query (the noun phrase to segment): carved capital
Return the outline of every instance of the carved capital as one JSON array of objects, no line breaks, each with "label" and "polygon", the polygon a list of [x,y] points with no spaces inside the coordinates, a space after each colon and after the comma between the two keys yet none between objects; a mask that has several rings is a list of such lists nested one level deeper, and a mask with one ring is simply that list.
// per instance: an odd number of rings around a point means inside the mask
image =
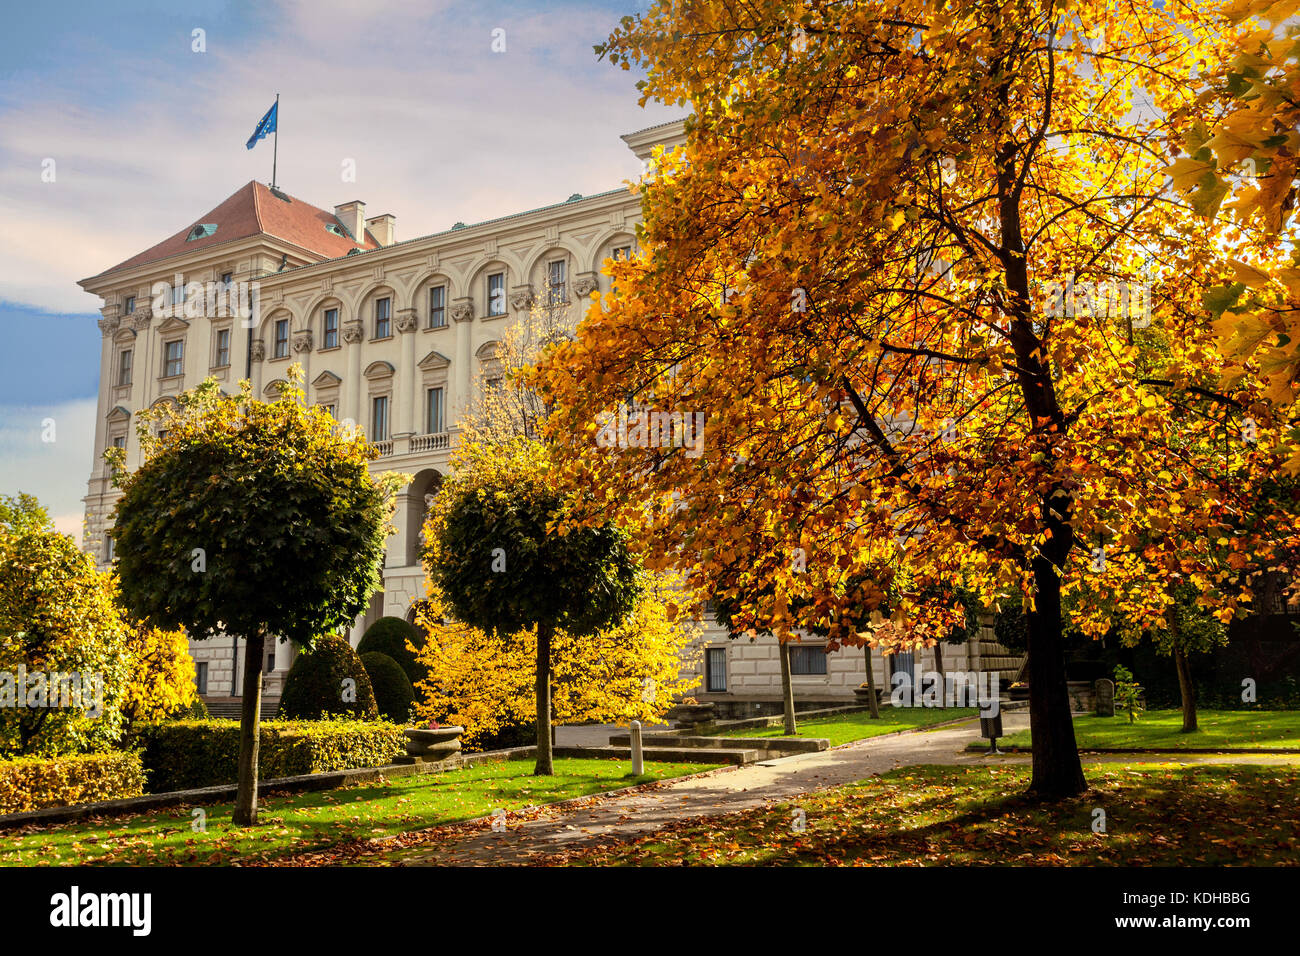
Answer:
[{"label": "carved capital", "polygon": [[417,311],[414,309],[402,309],[397,311],[396,322],[397,330],[402,333],[414,332],[418,325]]},{"label": "carved capital", "polygon": [[345,322],[342,331],[344,341],[348,343],[356,343],[361,341],[364,335],[364,326],[362,322],[356,319]]},{"label": "carved capital", "polygon": [[252,344],[251,349],[251,357],[253,362],[260,362],[264,360],[266,352],[264,342],[260,339],[255,339]]},{"label": "carved capital", "polygon": [[151,308],[147,306],[138,307],[132,317],[132,324],[137,331],[145,329],[149,327],[153,318],[153,314]]},{"label": "carved capital", "polygon": [[450,310],[450,315],[453,321],[458,322],[472,321],[474,317],[474,311],[472,303],[469,299],[463,299],[454,303]]},{"label": "carved capital", "polygon": [[292,347],[295,352],[308,352],[312,349],[313,343],[313,335],[310,329],[300,331],[295,333],[293,338]]},{"label": "carved capital", "polygon": [[509,300],[513,309],[517,311],[522,311],[527,309],[532,305],[534,296],[531,285],[524,285],[526,286],[517,287],[512,292]]},{"label": "carved capital", "polygon": [[598,288],[598,282],[594,274],[588,273],[575,278],[572,283],[573,291],[576,296],[584,298],[588,296]]},{"label": "carved capital", "polygon": [[120,320],[115,316],[102,318],[98,320],[98,324],[104,337],[108,337],[115,333],[120,324]]}]

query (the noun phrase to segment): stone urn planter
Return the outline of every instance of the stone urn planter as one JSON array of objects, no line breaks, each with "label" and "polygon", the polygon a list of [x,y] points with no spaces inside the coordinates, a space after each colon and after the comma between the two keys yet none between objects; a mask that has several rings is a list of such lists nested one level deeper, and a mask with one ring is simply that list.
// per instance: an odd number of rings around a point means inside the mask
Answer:
[{"label": "stone urn planter", "polygon": [[461,750],[460,738],[464,731],[462,726],[446,726],[437,728],[416,728],[403,730],[407,739],[406,748],[408,756],[427,762],[444,760],[458,755]]},{"label": "stone urn planter", "polygon": [[1012,685],[1008,690],[1009,699],[1013,701],[1023,701],[1029,699],[1029,688],[1027,685],[1023,686],[1018,686]]}]

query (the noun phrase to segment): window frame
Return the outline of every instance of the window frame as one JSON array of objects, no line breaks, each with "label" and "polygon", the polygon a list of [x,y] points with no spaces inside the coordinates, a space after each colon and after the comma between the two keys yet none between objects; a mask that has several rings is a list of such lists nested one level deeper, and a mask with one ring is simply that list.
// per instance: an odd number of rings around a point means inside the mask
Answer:
[{"label": "window frame", "polygon": [[[288,318],[274,320],[273,326],[273,340],[272,359],[289,358],[289,345],[290,331]],[[283,339],[280,334],[282,327],[284,332]]]},{"label": "window frame", "polygon": [[[447,287],[446,282],[429,286],[429,300],[428,329],[439,329],[447,327]],[[441,293],[439,304],[435,305],[435,292]],[[435,322],[435,314],[440,321]]]},{"label": "window frame", "polygon": [[133,384],[133,372],[134,364],[133,347],[119,349],[118,354],[116,382],[115,387],[126,387]]},{"label": "window frame", "polygon": [[[375,298],[374,307],[375,312],[374,333],[373,339],[383,339],[392,337],[392,300],[391,295]],[[383,331],[380,332],[382,322]]]},{"label": "window frame", "polygon": [[[797,644],[789,647],[790,659],[790,676],[813,677],[824,677],[828,675],[828,657],[824,644],[816,644],[803,646]],[[821,670],[814,669],[819,665]],[[809,667],[813,669],[800,669]],[[808,662],[816,662],[814,665]]]},{"label": "window frame", "polygon": [[[499,317],[507,314],[506,310],[508,303],[506,299],[506,271],[488,273],[486,290],[487,294],[486,309],[486,317]],[[499,280],[499,311],[494,307],[494,280]]]},{"label": "window frame", "polygon": [[[723,646],[711,646],[705,648],[705,691],[709,693],[728,693],[727,679],[726,654],[727,648]],[[721,667],[717,667],[714,662],[718,656],[721,660]]]},{"label": "window frame", "polygon": [[[163,378],[172,378],[184,376],[184,337],[165,341],[163,348]],[[178,354],[174,359],[171,353],[172,346],[178,346]],[[173,362],[177,365],[176,371],[172,371]]]},{"label": "window frame", "polygon": [[214,359],[213,368],[225,368],[230,366],[232,337],[230,328],[215,329]]},{"label": "window frame", "polygon": [[[390,411],[388,394],[371,396],[371,433],[369,439],[372,444],[389,440],[388,431],[391,424],[389,420]],[[378,413],[381,406],[383,410],[382,419]],[[378,428],[382,422],[383,428]]]},{"label": "window frame", "polygon": [[[445,386],[440,385],[426,387],[425,415],[426,434],[440,434],[445,431],[446,423]],[[437,420],[435,423],[433,414],[434,408],[434,392],[438,393],[437,406]]]},{"label": "window frame", "polygon": [[[338,348],[340,336],[339,310],[336,306],[323,309],[322,320],[322,349]],[[331,314],[333,318],[333,327],[330,326]]]}]

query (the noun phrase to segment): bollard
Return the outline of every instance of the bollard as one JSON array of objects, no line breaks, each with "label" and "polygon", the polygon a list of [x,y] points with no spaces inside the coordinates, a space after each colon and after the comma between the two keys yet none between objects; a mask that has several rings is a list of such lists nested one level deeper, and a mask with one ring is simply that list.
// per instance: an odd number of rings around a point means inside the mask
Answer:
[{"label": "bollard", "polygon": [[642,747],[641,726],[639,721],[633,720],[630,725],[630,740],[632,767],[632,774],[636,776],[644,775],[644,764]]}]

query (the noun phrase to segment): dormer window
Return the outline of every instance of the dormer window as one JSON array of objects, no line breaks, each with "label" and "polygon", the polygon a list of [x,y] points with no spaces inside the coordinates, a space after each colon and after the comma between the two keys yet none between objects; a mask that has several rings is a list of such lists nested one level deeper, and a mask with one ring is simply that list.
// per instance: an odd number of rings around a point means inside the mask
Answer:
[{"label": "dormer window", "polygon": [[336,223],[327,223],[325,226],[326,231],[338,237],[352,240],[353,238],[343,226]]},{"label": "dormer window", "polygon": [[206,224],[202,223],[194,226],[189,233],[187,237],[187,241],[192,241],[208,237],[214,234],[218,228],[216,224]]}]

